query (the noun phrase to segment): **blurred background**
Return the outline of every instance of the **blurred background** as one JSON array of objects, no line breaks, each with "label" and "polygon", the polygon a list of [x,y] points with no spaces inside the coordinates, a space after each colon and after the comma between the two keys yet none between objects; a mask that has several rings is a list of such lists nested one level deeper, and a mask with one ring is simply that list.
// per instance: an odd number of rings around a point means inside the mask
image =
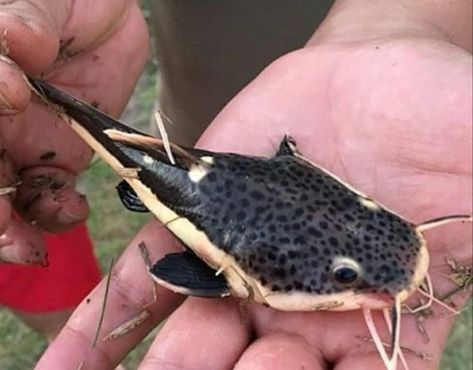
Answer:
[{"label": "blurred background", "polygon": [[[149,216],[126,211],[119,201],[115,191],[115,186],[120,180],[101,160],[92,164],[90,168],[81,178],[79,182],[79,187],[88,197],[91,208],[91,213],[88,224],[102,270],[106,274],[112,256],[117,258],[130,239],[149,218]],[[46,341],[40,336],[14,317],[10,312],[0,307],[0,370],[28,370],[33,368],[37,360],[46,347]],[[153,53],[152,53],[131,100],[121,119],[143,131],[154,131],[152,116],[154,110],[156,94],[156,74],[158,67]],[[457,319],[449,339],[447,348],[442,361],[441,370],[472,370],[473,359],[472,350],[473,346],[472,333],[473,306],[470,300],[468,307]],[[129,370],[136,369],[142,357],[145,353],[155,334],[157,328],[123,361],[123,365]],[[145,15],[149,23],[151,0],[142,1]]]}]

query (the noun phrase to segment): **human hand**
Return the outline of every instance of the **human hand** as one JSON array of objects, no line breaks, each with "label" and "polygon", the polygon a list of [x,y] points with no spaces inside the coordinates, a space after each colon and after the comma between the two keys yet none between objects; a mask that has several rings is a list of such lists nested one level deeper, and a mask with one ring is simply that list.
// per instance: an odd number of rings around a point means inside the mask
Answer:
[{"label": "human hand", "polygon": [[[373,198],[414,222],[420,222],[438,216],[455,213],[471,213],[471,88],[471,56],[461,49],[442,41],[412,37],[389,38],[363,42],[312,46],[282,58],[271,66],[235,98],[217,118],[199,143],[208,149],[272,155],[283,135],[289,133],[295,138],[302,154],[330,170]],[[361,312],[281,312],[251,304],[242,320],[237,302],[231,300],[211,300],[188,298],[172,315],[162,328],[144,360],[141,368],[184,369],[283,369],[304,367],[308,369],[384,369],[373,345],[359,338],[368,335]],[[177,307],[184,298],[158,287],[158,301],[148,308],[152,316],[131,332],[115,340],[99,341],[95,349],[91,345],[95,333],[104,290],[103,283],[80,306],[38,365],[37,369],[111,369],[159,322]],[[154,261],[179,248],[163,227],[153,221],[135,238],[113,269],[107,307],[101,336],[138,313],[143,305],[151,300],[152,284],[137,248],[138,242],[145,241]],[[460,261],[471,260],[471,228],[467,225],[451,225],[442,230],[432,230],[427,236],[431,258],[430,269],[436,292],[440,296],[452,288],[444,258],[451,255]],[[403,316],[401,345],[432,356],[433,362],[404,351],[411,369],[426,370],[436,368],[453,317],[440,310],[435,310],[435,316],[426,320],[424,325],[431,338],[426,344],[412,316]],[[465,300],[455,300],[460,307]]]},{"label": "human hand", "polygon": [[136,0],[62,1],[30,0],[26,1],[10,1],[0,5],[0,31],[2,52],[9,57],[2,56],[0,60],[0,75],[2,79],[0,86],[0,190],[19,185],[15,193],[0,195],[0,260],[18,263],[41,263],[46,257],[39,230],[56,231],[67,229],[86,219],[89,207],[84,197],[75,190],[75,177],[88,166],[93,152],[67,125],[54,118],[42,104],[30,104],[30,91],[23,78],[22,68],[28,74],[41,74],[43,78],[98,106],[104,111],[116,116],[122,111],[132,91],[148,53],[148,40],[146,27]]}]

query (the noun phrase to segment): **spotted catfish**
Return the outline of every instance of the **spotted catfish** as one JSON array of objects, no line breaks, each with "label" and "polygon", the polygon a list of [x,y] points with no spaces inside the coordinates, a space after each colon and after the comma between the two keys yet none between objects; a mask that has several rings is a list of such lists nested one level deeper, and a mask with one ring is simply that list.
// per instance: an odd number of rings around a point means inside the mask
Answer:
[{"label": "spotted catfish", "polygon": [[421,231],[428,226],[467,216],[451,216],[416,225],[395,214],[302,156],[297,150],[295,141],[288,136],[284,137],[275,156],[268,158],[171,146],[172,158],[165,150],[161,140],[143,134],[119,122],[81,101],[41,81],[30,78],[30,84],[49,102],[60,107],[58,111],[86,142],[126,180],[116,188],[126,208],[141,212],[149,210],[175,234],[188,249],[184,252],[168,255],[153,267],[152,272],[160,283],[183,293],[202,296],[223,296],[231,294],[244,298],[250,297],[256,301],[281,310],[354,309],[366,306],[373,308],[385,307],[390,302],[387,298],[401,295],[405,298],[424,280],[428,266],[428,252]]},{"label": "spotted catfish", "polygon": [[41,81],[29,78],[32,87],[50,105],[60,107],[55,110],[124,180],[116,189],[127,209],[140,212],[151,211],[186,247],[185,251],[168,255],[151,267],[151,274],[158,283],[180,293],[206,297],[222,297],[230,295],[252,300],[277,309],[289,311],[376,309],[390,308],[395,300],[398,315],[393,315],[393,344],[398,336],[400,303],[420,286],[427,274],[429,258],[423,231],[445,223],[462,220],[471,220],[471,216],[457,215],[439,218],[416,225],[384,207],[301,155],[294,140],[288,136],[284,137],[276,154],[270,158],[215,152],[181,147],[141,133],[119,122],[81,101]]}]

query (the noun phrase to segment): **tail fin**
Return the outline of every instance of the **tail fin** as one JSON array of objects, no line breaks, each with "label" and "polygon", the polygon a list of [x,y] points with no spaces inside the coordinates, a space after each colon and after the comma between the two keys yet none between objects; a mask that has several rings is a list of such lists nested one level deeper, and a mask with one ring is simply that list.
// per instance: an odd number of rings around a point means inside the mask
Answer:
[{"label": "tail fin", "polygon": [[139,131],[133,129],[116,120],[90,105],[64,92],[41,80],[28,76],[27,79],[33,90],[38,95],[47,103],[51,103],[51,108],[56,110],[58,114],[64,113],[75,120],[91,132],[101,132],[107,129],[115,129],[130,133],[135,133],[139,134]]},{"label": "tail fin", "polygon": [[201,162],[195,154],[201,151],[190,149],[184,149],[172,143],[171,147],[176,159],[171,161],[167,154],[162,140],[142,133],[124,124],[86,103],[54,87],[43,81],[30,77],[26,77],[33,91],[63,119],[68,122],[77,134],[84,140],[110,165],[115,169],[120,168],[136,168],[145,153],[159,162],[185,169],[189,169],[193,165]]}]

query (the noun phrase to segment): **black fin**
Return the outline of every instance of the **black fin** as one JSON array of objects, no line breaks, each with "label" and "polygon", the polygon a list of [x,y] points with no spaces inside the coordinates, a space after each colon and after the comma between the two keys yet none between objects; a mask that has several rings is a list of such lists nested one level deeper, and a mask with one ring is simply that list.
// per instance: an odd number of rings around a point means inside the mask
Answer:
[{"label": "black fin", "polygon": [[296,143],[294,139],[290,136],[289,135],[285,135],[282,140],[279,146],[279,148],[276,154],[276,156],[292,156],[298,153]]},{"label": "black fin", "polygon": [[117,192],[120,199],[123,205],[130,211],[144,213],[149,212],[148,208],[144,205],[130,185],[123,179],[116,187]]},{"label": "black fin", "polygon": [[216,275],[216,271],[207,265],[204,261],[199,258],[191,251],[168,254],[151,267],[150,271],[154,278],[158,280],[157,282],[179,293],[194,296],[212,298],[224,297],[229,295],[230,293],[225,277],[222,275]]},{"label": "black fin", "polygon": [[[143,152],[147,154],[159,162],[166,164],[171,164],[162,140],[142,133],[124,124],[92,106],[57,88],[41,80],[28,76],[28,81],[35,90],[46,102],[50,103],[53,110],[71,117],[108,152],[114,157],[126,168],[142,167],[138,162],[143,156]],[[200,164],[199,156],[205,155],[206,151],[189,149],[170,143],[174,156],[176,168],[187,169],[196,164]],[[112,140],[110,131],[114,132],[118,138]]]}]

